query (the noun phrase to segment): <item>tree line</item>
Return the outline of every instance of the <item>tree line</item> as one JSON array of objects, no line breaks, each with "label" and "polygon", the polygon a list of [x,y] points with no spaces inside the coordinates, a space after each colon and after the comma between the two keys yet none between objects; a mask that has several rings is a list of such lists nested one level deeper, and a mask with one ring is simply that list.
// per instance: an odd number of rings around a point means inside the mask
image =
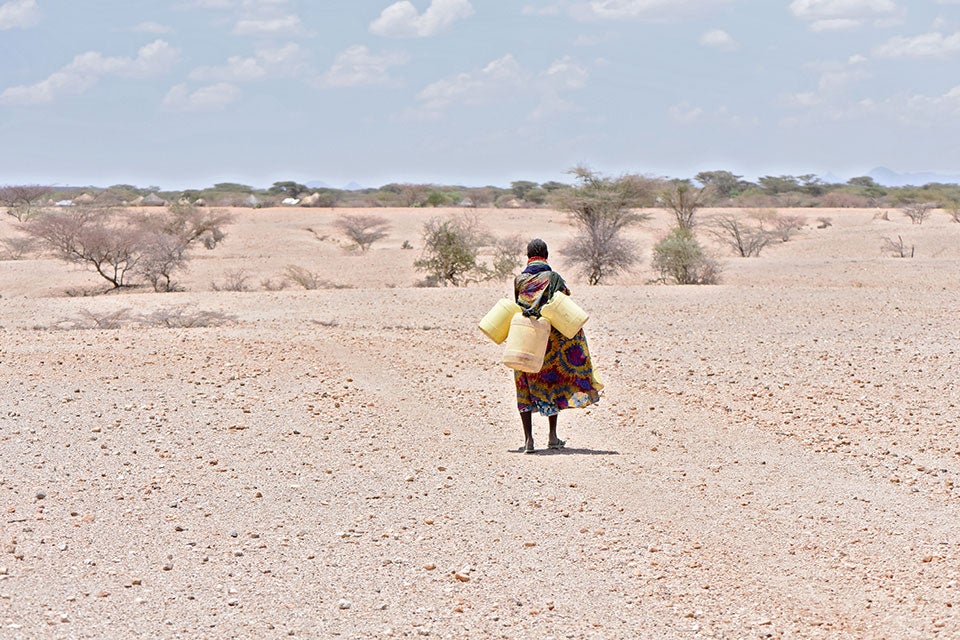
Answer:
[{"label": "tree line", "polygon": [[[279,181],[265,189],[237,183],[218,183],[206,188],[177,191],[163,190],[156,186],[140,187],[122,184],[105,187],[62,188],[36,185],[13,185],[0,188],[0,206],[19,208],[71,200],[81,195],[101,206],[130,205],[151,194],[169,203],[180,202],[212,206],[253,207],[281,206],[285,201],[301,206],[357,208],[396,207],[550,207],[558,196],[576,186],[572,183],[517,180],[504,187],[490,185],[478,187],[412,183],[390,183],[379,187],[354,189],[312,188],[295,181]],[[814,174],[763,176],[753,182],[726,170],[700,172],[691,178],[669,178],[640,175],[627,176],[657,184],[661,191],[671,185],[682,184],[704,192],[699,206],[746,208],[844,208],[901,207],[913,204],[928,204],[940,208],[960,208],[960,184],[930,183],[918,186],[887,187],[879,184],[870,176],[854,177],[842,183],[829,183]]]}]

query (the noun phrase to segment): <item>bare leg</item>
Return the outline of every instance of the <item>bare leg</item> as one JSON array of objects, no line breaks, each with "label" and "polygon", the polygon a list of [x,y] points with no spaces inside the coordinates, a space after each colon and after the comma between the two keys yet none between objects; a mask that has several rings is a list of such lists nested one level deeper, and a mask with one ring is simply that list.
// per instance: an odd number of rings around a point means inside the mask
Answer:
[{"label": "bare leg", "polygon": [[528,411],[526,412],[520,412],[520,414],[524,436],[524,449],[531,452],[534,448],[534,441],[532,431],[532,412]]},{"label": "bare leg", "polygon": [[555,414],[548,417],[549,425],[549,434],[548,445],[557,445],[560,441],[557,434],[557,430],[558,414]]}]

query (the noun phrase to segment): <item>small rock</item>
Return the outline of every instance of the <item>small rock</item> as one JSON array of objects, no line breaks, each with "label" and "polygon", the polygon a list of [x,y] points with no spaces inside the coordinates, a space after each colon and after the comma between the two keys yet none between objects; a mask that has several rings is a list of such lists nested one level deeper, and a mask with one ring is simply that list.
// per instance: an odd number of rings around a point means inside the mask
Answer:
[{"label": "small rock", "polygon": [[466,575],[459,572],[455,572],[454,576],[458,581],[465,582],[469,582],[471,579],[469,575]]},{"label": "small rock", "polygon": [[39,500],[45,499],[48,495],[43,491],[39,491],[36,495],[36,499]]},{"label": "small rock", "polygon": [[428,571],[431,571],[436,569],[436,565],[433,563],[429,563],[423,566],[423,568]]},{"label": "small rock", "polygon": [[342,610],[346,610],[351,608],[352,604],[350,600],[344,599],[342,599],[338,601],[338,608]]}]

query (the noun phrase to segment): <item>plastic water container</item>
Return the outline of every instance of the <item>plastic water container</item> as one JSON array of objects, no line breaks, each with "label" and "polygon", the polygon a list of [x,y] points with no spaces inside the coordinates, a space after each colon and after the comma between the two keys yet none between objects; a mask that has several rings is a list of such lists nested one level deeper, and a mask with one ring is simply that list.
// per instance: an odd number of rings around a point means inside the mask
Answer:
[{"label": "plastic water container", "polygon": [[479,322],[479,329],[496,344],[501,344],[507,338],[510,327],[510,322],[514,315],[521,311],[521,307],[511,300],[504,298],[496,303]]},{"label": "plastic water container", "polygon": [[518,313],[512,317],[504,350],[503,361],[506,366],[519,371],[530,373],[537,373],[542,367],[551,329],[550,323],[545,318],[530,318]]},{"label": "plastic water container", "polygon": [[560,291],[556,291],[548,303],[541,308],[541,315],[549,321],[551,325],[568,339],[572,339],[589,319],[589,315],[568,296]]}]

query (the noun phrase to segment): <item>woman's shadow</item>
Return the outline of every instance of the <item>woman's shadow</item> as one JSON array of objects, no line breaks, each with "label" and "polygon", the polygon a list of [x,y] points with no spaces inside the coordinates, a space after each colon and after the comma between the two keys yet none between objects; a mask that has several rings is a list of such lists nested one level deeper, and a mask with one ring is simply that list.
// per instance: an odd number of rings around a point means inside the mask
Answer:
[{"label": "woman's shadow", "polygon": [[[620,452],[613,450],[603,450],[584,448],[564,447],[557,449],[552,449],[548,448],[536,449],[531,455],[541,455],[545,456],[560,455],[620,455]],[[521,449],[511,449],[510,453],[527,453]]]}]

